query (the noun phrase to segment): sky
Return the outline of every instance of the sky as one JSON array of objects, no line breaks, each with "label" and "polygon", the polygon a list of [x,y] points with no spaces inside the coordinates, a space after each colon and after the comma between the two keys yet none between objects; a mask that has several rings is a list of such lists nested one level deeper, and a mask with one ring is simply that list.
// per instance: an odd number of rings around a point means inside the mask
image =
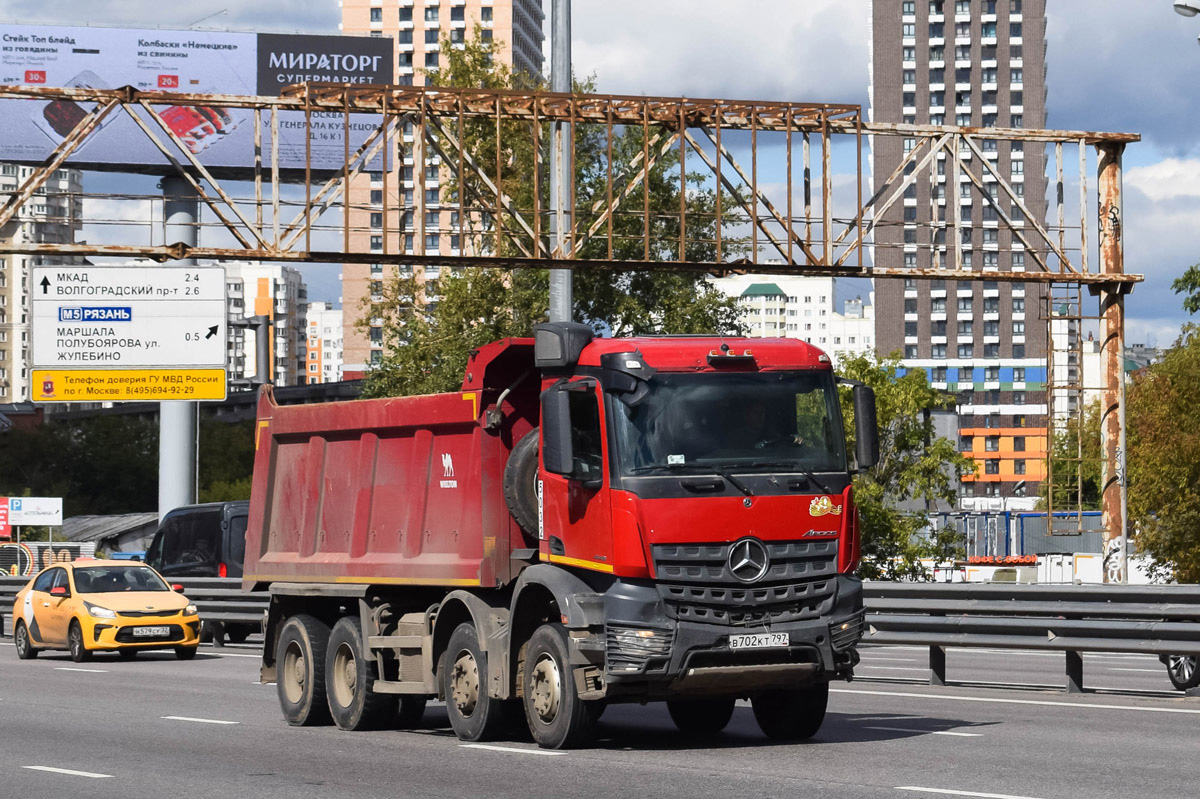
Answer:
[{"label": "sky", "polygon": [[[1047,0],[1048,128],[1136,132],[1143,137],[1125,152],[1126,271],[1147,276],[1127,299],[1127,341],[1169,346],[1188,317],[1169,285],[1187,266],[1200,261],[1195,231],[1200,230],[1200,93],[1194,89],[1200,58],[1200,17],[1188,19],[1173,12],[1171,0]],[[572,5],[573,63],[577,75],[595,75],[599,92],[657,95],[868,104],[868,0],[616,0],[577,0]],[[97,3],[92,0],[0,0],[0,21],[176,28],[197,27],[251,31],[336,33],[341,13],[336,0],[197,0],[181,6],[146,0]],[[309,275],[312,300],[336,290],[336,267]]]}]

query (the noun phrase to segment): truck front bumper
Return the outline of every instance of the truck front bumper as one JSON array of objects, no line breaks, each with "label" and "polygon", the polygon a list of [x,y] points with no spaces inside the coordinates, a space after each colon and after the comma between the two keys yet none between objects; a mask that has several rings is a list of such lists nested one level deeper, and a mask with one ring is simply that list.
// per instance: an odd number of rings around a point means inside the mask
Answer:
[{"label": "truck front bumper", "polygon": [[[603,668],[606,696],[648,699],[690,695],[746,695],[778,688],[801,687],[815,681],[850,678],[858,657],[855,647],[863,632],[862,582],[854,578],[839,576],[832,612],[817,617],[753,627],[698,623],[670,618],[653,583],[617,580],[603,595],[604,634],[580,643],[582,656]],[[769,634],[770,646],[731,647],[731,637],[750,634]]]}]

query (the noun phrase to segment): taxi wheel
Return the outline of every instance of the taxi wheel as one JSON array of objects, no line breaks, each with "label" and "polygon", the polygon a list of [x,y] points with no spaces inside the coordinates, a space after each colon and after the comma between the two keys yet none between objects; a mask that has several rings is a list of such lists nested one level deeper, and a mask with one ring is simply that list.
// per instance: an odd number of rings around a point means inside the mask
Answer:
[{"label": "taxi wheel", "polygon": [[14,630],[14,641],[18,658],[24,660],[36,658],[38,654],[39,650],[33,646],[27,628],[23,621],[18,621]]},{"label": "taxi wheel", "polygon": [[287,619],[281,628],[276,649],[277,691],[285,719],[291,726],[306,726],[330,723],[325,680],[325,663],[330,631],[326,623],[308,614],[297,614]]},{"label": "taxi wheel", "polygon": [[183,661],[193,660],[196,656],[198,650],[198,646],[182,646],[180,647],[175,647],[174,652],[177,659]]},{"label": "taxi wheel", "polygon": [[92,660],[92,652],[86,648],[81,626],[77,620],[72,620],[68,633],[68,646],[70,656],[73,662],[80,663]]},{"label": "taxi wheel", "polygon": [[373,685],[378,672],[371,656],[363,651],[361,624],[358,618],[346,616],[338,620],[331,631],[325,662],[326,694],[330,712],[336,725],[341,729],[354,731],[381,728],[393,714],[396,701],[394,696],[374,692]]}]

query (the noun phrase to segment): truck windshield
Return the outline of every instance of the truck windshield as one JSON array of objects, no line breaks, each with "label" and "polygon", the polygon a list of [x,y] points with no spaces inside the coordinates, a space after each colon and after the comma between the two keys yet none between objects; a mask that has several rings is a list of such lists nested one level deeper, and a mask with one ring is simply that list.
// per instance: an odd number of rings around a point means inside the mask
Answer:
[{"label": "truck windshield", "polygon": [[637,475],[699,467],[727,466],[750,471],[778,471],[790,468],[809,471],[845,471],[846,465],[840,412],[832,373],[824,371],[719,374],[710,372],[689,374],[658,373],[650,381],[648,395],[633,407],[614,402],[615,440],[623,473]]}]

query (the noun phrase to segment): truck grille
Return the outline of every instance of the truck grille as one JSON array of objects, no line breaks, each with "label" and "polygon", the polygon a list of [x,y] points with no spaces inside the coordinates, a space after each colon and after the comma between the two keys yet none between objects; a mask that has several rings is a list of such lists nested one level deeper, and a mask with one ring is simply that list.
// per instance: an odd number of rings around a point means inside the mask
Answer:
[{"label": "truck grille", "polygon": [[731,626],[757,626],[771,623],[817,618],[831,611],[836,595],[837,540],[763,542],[770,559],[768,571],[756,583],[744,584],[733,578],[728,565],[730,544],[660,544],[652,547],[659,592],[667,607],[668,615],[675,619]]}]

